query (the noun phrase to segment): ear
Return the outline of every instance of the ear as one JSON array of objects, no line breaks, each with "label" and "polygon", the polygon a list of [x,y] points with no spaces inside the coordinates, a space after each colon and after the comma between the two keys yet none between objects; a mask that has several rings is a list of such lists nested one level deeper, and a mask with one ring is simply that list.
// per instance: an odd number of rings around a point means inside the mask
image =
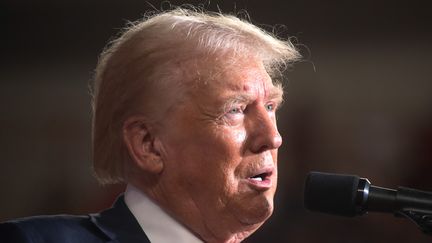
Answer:
[{"label": "ear", "polygon": [[147,172],[154,174],[159,174],[163,168],[163,164],[160,151],[158,151],[159,147],[155,146],[155,137],[152,133],[145,118],[141,116],[135,116],[127,119],[123,124],[123,139],[128,150],[130,157],[135,165],[139,168]]}]

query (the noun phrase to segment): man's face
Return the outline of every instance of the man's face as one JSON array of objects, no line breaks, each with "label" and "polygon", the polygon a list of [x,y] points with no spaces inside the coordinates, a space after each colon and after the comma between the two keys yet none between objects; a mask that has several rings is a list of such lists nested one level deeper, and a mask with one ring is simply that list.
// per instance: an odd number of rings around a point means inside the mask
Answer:
[{"label": "man's face", "polygon": [[166,201],[164,204],[189,224],[201,224],[214,235],[225,238],[226,231],[234,233],[238,229],[246,229],[250,231],[246,236],[256,230],[273,212],[273,199],[277,182],[277,151],[282,141],[277,129],[275,112],[282,99],[282,90],[274,85],[261,63],[258,61],[242,59],[235,67],[230,66],[224,67],[222,63],[214,63],[201,66],[217,68],[223,71],[209,79],[210,70],[202,70],[201,80],[195,82],[186,93],[184,101],[170,113],[163,123],[161,138],[164,149],[163,157],[164,167],[160,182],[162,192]]}]

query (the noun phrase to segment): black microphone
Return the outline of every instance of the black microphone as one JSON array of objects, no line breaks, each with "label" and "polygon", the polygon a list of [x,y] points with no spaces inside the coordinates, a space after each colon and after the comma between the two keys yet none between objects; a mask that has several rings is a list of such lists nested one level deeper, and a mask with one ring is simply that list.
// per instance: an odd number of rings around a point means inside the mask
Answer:
[{"label": "black microphone", "polygon": [[307,177],[305,184],[304,197],[304,203],[306,208],[313,211],[352,217],[369,212],[400,213],[413,211],[431,215],[432,213],[432,192],[428,192],[404,187],[400,187],[396,190],[371,185],[368,179],[354,175],[336,174],[317,172],[310,172]]}]

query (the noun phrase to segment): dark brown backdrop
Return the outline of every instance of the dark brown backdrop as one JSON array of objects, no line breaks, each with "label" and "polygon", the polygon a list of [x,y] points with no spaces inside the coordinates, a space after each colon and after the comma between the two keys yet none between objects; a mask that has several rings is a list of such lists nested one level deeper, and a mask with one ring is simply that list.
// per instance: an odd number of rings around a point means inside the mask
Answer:
[{"label": "dark brown backdrop", "polygon": [[[283,36],[295,36],[306,60],[297,64],[288,74],[286,103],[280,114],[279,125],[285,142],[280,154],[280,178],[275,213],[271,220],[247,242],[430,242],[431,238],[422,235],[410,222],[387,215],[373,214],[364,217],[349,219],[306,212],[302,205],[303,179],[309,170],[351,173],[367,177],[375,184],[390,187],[401,185],[432,191],[432,180],[429,175],[432,170],[432,44],[430,7],[418,1],[401,2],[393,1],[251,1],[243,0],[236,3],[225,1],[212,1],[207,7],[215,11],[217,3],[224,12],[247,9],[254,23],[286,26],[275,28]],[[0,3],[1,50],[0,67],[0,194],[0,220],[37,214],[93,212],[109,205],[122,187],[99,187],[91,172],[90,137],[91,112],[88,85],[99,54],[107,41],[128,20],[136,20],[150,7],[145,1],[86,1],[82,0],[54,1],[43,0],[36,3],[29,3],[7,0]],[[158,1],[148,1],[159,9],[161,5]],[[185,1],[170,1],[179,5]]]}]

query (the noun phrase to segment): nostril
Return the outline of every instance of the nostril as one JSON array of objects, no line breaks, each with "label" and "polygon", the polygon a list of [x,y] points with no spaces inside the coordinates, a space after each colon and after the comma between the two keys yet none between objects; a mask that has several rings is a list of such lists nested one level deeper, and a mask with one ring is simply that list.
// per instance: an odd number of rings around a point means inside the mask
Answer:
[{"label": "nostril", "polygon": [[264,152],[271,149],[270,148],[270,147],[265,145],[263,146],[262,146],[254,152],[259,153],[260,153]]}]

